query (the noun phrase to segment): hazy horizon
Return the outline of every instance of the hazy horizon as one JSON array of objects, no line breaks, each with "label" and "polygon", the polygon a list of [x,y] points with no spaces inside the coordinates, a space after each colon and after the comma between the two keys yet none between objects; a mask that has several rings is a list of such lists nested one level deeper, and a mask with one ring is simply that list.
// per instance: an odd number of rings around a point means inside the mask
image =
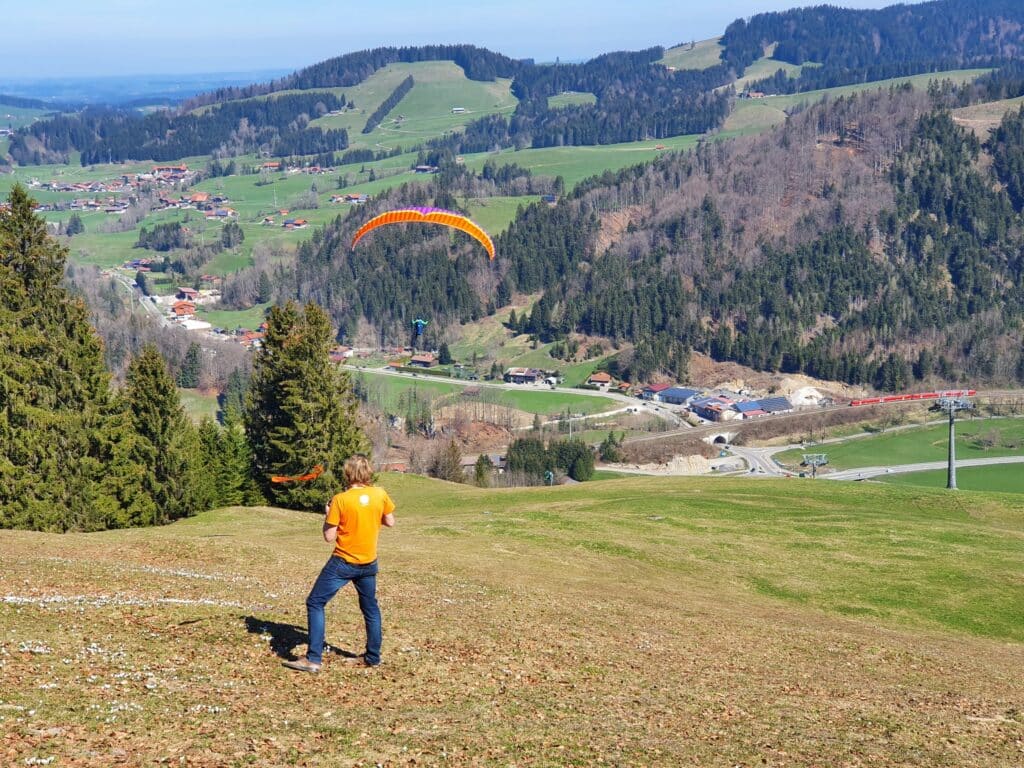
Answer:
[{"label": "hazy horizon", "polygon": [[[351,11],[338,11],[338,4],[321,0],[298,0],[285,10],[264,0],[230,1],[208,5],[201,0],[186,0],[139,9],[139,3],[126,0],[101,0],[88,4],[64,0],[53,0],[35,5],[17,4],[5,10],[5,27],[10,33],[0,49],[0,83],[106,77],[218,74],[291,71],[346,53],[383,46],[470,43],[516,58],[582,60],[613,50],[633,50],[717,37],[734,19],[816,3],[752,0],[726,0],[695,8],[667,0],[650,0],[639,14],[634,6],[602,0],[571,0],[556,4],[522,0],[514,6],[489,6],[464,0],[446,0],[432,4],[393,0],[385,13],[350,5]],[[853,8],[878,8],[894,4],[886,0],[838,0],[829,4]]]}]

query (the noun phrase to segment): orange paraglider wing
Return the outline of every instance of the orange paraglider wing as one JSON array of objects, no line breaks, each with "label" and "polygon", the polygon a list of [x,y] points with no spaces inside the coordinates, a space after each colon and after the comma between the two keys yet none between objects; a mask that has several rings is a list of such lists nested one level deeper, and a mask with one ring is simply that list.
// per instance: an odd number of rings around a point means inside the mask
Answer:
[{"label": "orange paraglider wing", "polygon": [[271,476],[270,481],[273,483],[298,482],[304,482],[314,480],[322,474],[324,468],[320,465],[315,465],[309,473],[295,476]]},{"label": "orange paraglider wing", "polygon": [[438,208],[418,207],[411,207],[385,212],[373,218],[360,227],[354,236],[351,245],[353,249],[362,237],[376,228],[390,224],[414,222],[421,223],[433,223],[447,226],[466,233],[482,244],[492,261],[496,255],[492,239],[481,227],[467,217],[459,213]]}]

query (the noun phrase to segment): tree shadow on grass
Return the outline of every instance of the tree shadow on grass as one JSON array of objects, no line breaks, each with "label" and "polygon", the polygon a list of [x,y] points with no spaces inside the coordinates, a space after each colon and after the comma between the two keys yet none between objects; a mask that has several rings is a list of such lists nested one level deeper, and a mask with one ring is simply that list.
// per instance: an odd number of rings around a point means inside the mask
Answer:
[{"label": "tree shadow on grass", "polygon": [[[298,646],[304,646],[308,644],[308,633],[304,627],[271,621],[253,616],[244,616],[244,620],[248,633],[270,636],[270,649],[279,657],[286,660],[294,660],[298,658],[294,650]],[[345,657],[357,657],[355,653],[339,648],[325,642],[324,653],[332,653]]]}]

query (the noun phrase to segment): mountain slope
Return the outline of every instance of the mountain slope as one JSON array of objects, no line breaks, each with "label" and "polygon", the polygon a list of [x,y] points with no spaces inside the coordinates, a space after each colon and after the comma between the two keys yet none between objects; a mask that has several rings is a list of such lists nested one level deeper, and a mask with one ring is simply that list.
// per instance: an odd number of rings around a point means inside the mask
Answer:
[{"label": "mountain slope", "polygon": [[[383,481],[398,504],[398,528],[382,533],[379,590],[385,622],[384,666],[371,672],[342,667],[331,655],[319,677],[300,676],[280,667],[283,658],[305,647],[304,594],[327,556],[316,516],[271,509],[226,509],[161,528],[59,537],[3,530],[0,602],[3,752],[12,765],[47,759],[88,766],[186,761],[201,766],[243,764],[328,766],[370,764],[562,765],[573,764],[854,764],[914,766],[1015,764],[1024,727],[1016,702],[1021,699],[1021,509],[1006,497],[778,481],[678,480],[643,478],[569,488],[484,491],[416,478],[386,476]],[[341,592],[329,609],[328,640],[348,652],[361,650],[363,626],[351,591]]]}]

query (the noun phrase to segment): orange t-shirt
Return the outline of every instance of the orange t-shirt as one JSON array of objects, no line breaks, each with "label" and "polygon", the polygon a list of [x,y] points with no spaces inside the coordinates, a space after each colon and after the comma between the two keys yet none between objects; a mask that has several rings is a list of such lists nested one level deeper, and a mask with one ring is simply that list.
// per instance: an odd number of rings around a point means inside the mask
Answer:
[{"label": "orange t-shirt", "polygon": [[395,506],[385,489],[374,486],[354,486],[332,497],[325,524],[338,527],[334,554],[353,564],[367,564],[377,559],[377,543],[383,517],[394,510]]}]

